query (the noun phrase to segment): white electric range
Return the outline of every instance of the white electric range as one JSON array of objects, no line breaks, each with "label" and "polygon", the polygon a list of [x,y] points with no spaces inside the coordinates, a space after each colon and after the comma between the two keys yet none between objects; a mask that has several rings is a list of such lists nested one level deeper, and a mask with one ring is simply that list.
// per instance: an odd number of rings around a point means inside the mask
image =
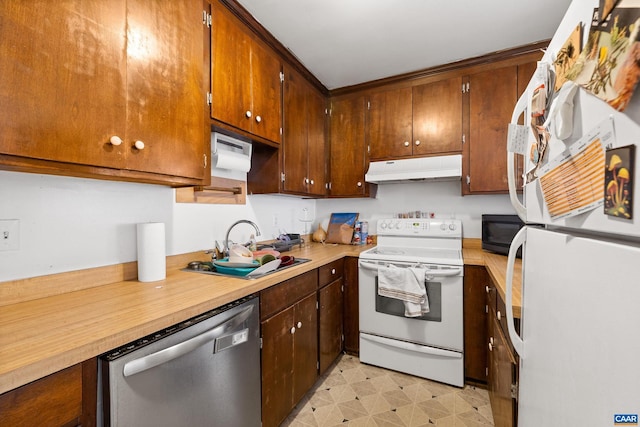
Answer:
[{"label": "white electric range", "polygon": [[[360,358],[362,362],[399,371],[461,387],[464,383],[462,225],[460,220],[415,218],[377,220],[377,246],[359,254],[359,294]],[[429,312],[418,317],[407,317],[403,300],[378,295],[378,270],[391,267],[403,268],[416,267],[425,270],[425,285],[429,308]]]}]

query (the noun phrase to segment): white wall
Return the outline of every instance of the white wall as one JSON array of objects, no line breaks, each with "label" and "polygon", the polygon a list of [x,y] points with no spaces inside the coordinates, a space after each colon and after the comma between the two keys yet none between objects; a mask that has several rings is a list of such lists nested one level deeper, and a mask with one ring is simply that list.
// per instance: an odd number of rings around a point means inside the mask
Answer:
[{"label": "white wall", "polygon": [[[305,233],[304,209],[308,209],[308,219],[316,220],[308,225],[307,231],[315,230],[319,221],[327,221],[332,212],[359,211],[361,219],[370,219],[410,210],[432,211],[445,216],[452,214],[463,219],[464,237],[480,237],[480,217],[482,213],[513,213],[507,196],[460,196],[460,184],[455,182],[392,184],[379,186],[377,199],[350,199],[312,200],[286,196],[257,195],[248,197],[247,205],[176,204],[174,190],[163,186],[0,171],[0,219],[18,219],[20,223],[19,251],[0,251],[0,282],[4,281],[127,262],[136,260],[136,224],[142,222],[164,222],[166,226],[166,247],[168,256],[212,248],[215,240],[222,242],[229,226],[238,219],[248,219],[256,222],[262,233],[257,241],[275,238],[280,232]],[[230,239],[245,243],[254,231],[249,225],[242,224],[233,229]],[[370,225],[370,232],[374,230],[375,222]]]},{"label": "white wall", "polygon": [[436,217],[455,218],[461,219],[463,223],[463,237],[468,238],[481,238],[481,217],[482,213],[501,214],[514,214],[508,195],[483,195],[461,196],[460,181],[431,182],[430,181],[396,184],[383,184],[378,186],[377,198],[373,199],[350,199],[318,200],[316,210],[317,220],[326,225],[332,212],[360,212],[359,219],[369,220],[369,234],[375,234],[376,219],[393,217],[394,214],[416,210],[436,213]]},{"label": "white wall", "polygon": [[[20,223],[19,251],[0,251],[0,282],[4,281],[127,262],[136,260],[136,224],[143,222],[164,222],[166,229],[166,248],[168,256],[212,248],[215,240],[222,242],[229,226],[238,219],[249,219],[256,222],[262,233],[258,240],[270,239],[281,231],[296,233],[304,230],[303,223],[297,220],[303,215],[303,208],[315,211],[315,201],[283,196],[249,196],[247,205],[220,205],[176,204],[174,189],[163,186],[0,171],[0,219],[18,219]],[[234,228],[230,240],[246,242],[254,231],[250,225],[242,224]],[[275,215],[279,225],[273,226]]]}]

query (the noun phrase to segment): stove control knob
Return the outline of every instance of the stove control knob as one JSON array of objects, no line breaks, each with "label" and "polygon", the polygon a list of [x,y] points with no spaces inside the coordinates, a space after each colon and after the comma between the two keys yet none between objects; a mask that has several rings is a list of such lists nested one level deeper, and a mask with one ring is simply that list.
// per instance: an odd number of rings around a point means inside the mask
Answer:
[{"label": "stove control knob", "polygon": [[455,224],[451,224],[450,223],[449,228],[451,231],[455,231],[456,230],[456,226]]},{"label": "stove control knob", "polygon": [[399,222],[397,222],[396,225],[396,229],[400,229],[402,228],[402,224]]},{"label": "stove control knob", "polygon": [[381,222],[380,227],[380,228],[384,230],[385,229],[387,228],[387,223],[385,222]]},{"label": "stove control knob", "polygon": [[445,231],[447,227],[446,224],[442,223],[440,226],[440,229],[443,231]]}]

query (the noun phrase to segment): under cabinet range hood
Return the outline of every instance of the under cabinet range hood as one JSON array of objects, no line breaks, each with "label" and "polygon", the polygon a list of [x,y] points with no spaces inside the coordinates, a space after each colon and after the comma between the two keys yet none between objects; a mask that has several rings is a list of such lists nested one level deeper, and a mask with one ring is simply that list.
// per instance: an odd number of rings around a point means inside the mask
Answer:
[{"label": "under cabinet range hood", "polygon": [[430,180],[434,181],[459,180],[462,174],[462,157],[460,154],[433,157],[413,158],[375,162],[371,162],[368,171],[365,176],[365,181],[378,184],[387,183],[398,183],[412,181],[419,181]]}]

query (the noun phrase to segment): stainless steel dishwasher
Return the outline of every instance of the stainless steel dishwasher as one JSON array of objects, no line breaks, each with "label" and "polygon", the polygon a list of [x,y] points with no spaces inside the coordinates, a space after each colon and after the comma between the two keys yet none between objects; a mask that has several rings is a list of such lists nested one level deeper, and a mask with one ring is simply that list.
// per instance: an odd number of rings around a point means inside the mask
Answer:
[{"label": "stainless steel dishwasher", "polygon": [[237,426],[242,427],[261,426],[261,395],[258,297],[247,297],[143,338],[99,357],[100,374],[98,384],[98,425],[119,427],[166,426],[176,427],[181,426]]}]

